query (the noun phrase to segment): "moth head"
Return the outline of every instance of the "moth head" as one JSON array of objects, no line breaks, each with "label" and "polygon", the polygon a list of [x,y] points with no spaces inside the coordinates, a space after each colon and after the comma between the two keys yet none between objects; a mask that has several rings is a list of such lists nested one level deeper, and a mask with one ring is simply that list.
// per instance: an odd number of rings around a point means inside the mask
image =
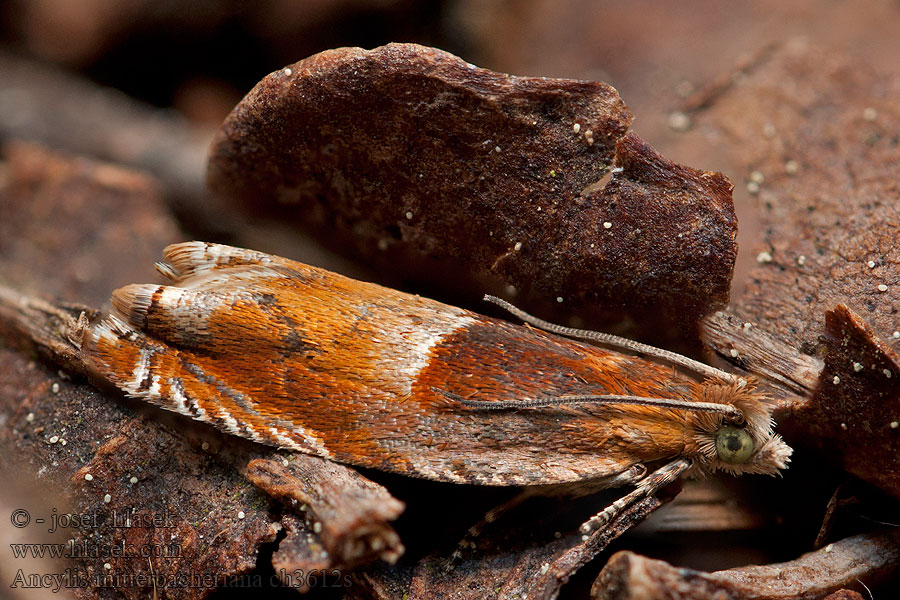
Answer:
[{"label": "moth head", "polygon": [[775,475],[787,466],[792,450],[774,431],[774,422],[771,416],[772,409],[765,396],[758,391],[753,383],[730,384],[708,381],[697,385],[696,396],[701,401],[735,406],[743,416],[742,420],[716,413],[694,413],[689,420],[692,438],[688,444],[693,447],[698,469],[702,472],[723,471],[737,476],[745,473]]}]

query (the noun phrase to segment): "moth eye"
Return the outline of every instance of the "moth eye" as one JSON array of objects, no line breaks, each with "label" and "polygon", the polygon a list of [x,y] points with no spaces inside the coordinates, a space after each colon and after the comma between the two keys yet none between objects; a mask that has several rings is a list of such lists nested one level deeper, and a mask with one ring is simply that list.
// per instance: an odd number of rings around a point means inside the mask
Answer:
[{"label": "moth eye", "polygon": [[752,438],[745,430],[727,426],[719,429],[716,435],[716,451],[719,459],[728,464],[737,464],[746,462],[750,457],[754,449],[754,444]]}]

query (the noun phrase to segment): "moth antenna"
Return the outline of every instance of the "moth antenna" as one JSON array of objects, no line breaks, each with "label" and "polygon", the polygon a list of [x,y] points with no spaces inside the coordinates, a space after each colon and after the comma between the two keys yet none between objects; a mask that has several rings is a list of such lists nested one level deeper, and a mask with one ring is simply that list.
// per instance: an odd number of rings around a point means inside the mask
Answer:
[{"label": "moth antenna", "polygon": [[663,408],[720,414],[739,422],[743,420],[743,412],[733,405],[702,402],[694,402],[670,399],[623,395],[599,395],[591,394],[571,395],[511,401],[493,401],[471,400],[444,390],[433,388],[434,391],[469,408],[484,410],[507,410],[540,408],[581,404],[623,404],[645,406],[653,406]]},{"label": "moth antenna", "polygon": [[491,295],[485,295],[483,299],[496,305],[506,310],[523,321],[537,328],[563,336],[599,342],[631,351],[649,355],[689,369],[704,376],[716,378],[742,386],[746,385],[746,381],[741,377],[710,366],[677,353],[611,334],[590,330],[579,329],[563,326],[549,322],[534,316],[516,307],[507,301]]}]

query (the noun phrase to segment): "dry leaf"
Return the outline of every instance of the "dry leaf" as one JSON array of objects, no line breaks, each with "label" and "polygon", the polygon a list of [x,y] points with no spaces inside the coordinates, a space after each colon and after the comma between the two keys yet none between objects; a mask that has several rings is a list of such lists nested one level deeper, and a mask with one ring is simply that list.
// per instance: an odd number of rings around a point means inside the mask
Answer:
[{"label": "dry leaf", "polygon": [[[369,51],[351,47],[323,52],[269,75],[256,86],[226,120],[210,151],[209,185],[218,197],[240,204],[245,212],[284,220],[332,245],[350,245],[363,260],[462,293],[470,299],[510,285],[524,294],[518,301],[562,302],[619,321],[625,313],[638,320],[690,328],[699,317],[727,301],[737,233],[729,181],[722,175],[679,166],[664,158],[628,129],[632,116],[613,88],[603,83],[557,79],[514,77],[475,67],[446,52],[410,44],[392,44]],[[618,166],[604,190],[597,187],[614,166]]]}]

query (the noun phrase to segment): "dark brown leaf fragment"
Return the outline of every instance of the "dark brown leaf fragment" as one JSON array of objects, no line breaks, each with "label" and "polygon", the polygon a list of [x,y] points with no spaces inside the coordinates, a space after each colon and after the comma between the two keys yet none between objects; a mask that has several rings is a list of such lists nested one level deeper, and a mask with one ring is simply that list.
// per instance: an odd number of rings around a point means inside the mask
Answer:
[{"label": "dark brown leaf fragment", "polygon": [[281,540],[272,558],[272,565],[276,574],[284,585],[294,588],[299,592],[308,591],[311,587],[307,578],[298,575],[310,573],[324,573],[331,569],[333,564],[332,559],[314,534],[306,521],[291,514],[285,514],[281,520],[281,524],[284,528],[286,533],[285,538]]},{"label": "dark brown leaf fragment", "polygon": [[843,304],[826,313],[826,328],[823,338],[825,365],[812,398],[799,398],[789,408],[787,426],[802,431],[803,442],[840,459],[847,471],[876,485],[896,497],[900,497],[900,356],[888,343],[878,337],[862,318]]},{"label": "dark brown leaf fragment", "polygon": [[[793,357],[808,355],[811,361],[825,360],[825,368],[816,384],[778,420],[789,442],[795,445],[811,444],[836,457],[846,470],[900,497],[900,479],[897,475],[900,429],[891,429],[891,423],[900,421],[900,382],[896,356],[900,335],[900,247],[897,243],[897,224],[900,220],[900,193],[896,184],[897,142],[900,137],[897,79],[881,77],[865,65],[796,40],[778,48],[741,79],[741,86],[721,92],[695,115],[709,128],[730,139],[737,151],[735,169],[746,173],[748,190],[757,197],[763,237],[751,250],[757,258],[745,290],[729,310],[737,322],[749,321],[781,341],[770,349],[771,358],[749,357],[748,369],[765,378],[771,377],[768,366],[794,363]],[[714,332],[707,339],[723,357],[736,348],[740,355],[747,347]]]},{"label": "dark brown leaf fragment", "polygon": [[703,319],[704,341],[725,360],[761,378],[781,394],[791,395],[796,394],[809,395],[816,386],[823,367],[821,359],[800,353],[792,346],[767,332],[758,324],[740,320],[734,315],[726,311],[719,311]]},{"label": "dark brown leaf fragment", "polygon": [[865,600],[864,596],[858,592],[852,590],[842,589],[830,594],[823,599],[826,600]]},{"label": "dark brown leaf fragment", "polygon": [[[317,457],[295,454],[287,465],[272,459],[255,459],[248,464],[246,475],[251,482],[272,496],[295,504],[299,502],[309,514],[311,528],[320,542],[329,559],[329,565],[349,568],[379,559],[394,563],[404,551],[398,535],[388,523],[398,517],[404,508],[404,504],[391,496],[385,488],[367,479],[352,469]],[[275,558],[283,567],[288,558],[283,547]]]},{"label": "dark brown leaf fragment", "polygon": [[396,569],[371,569],[355,577],[354,597],[385,598],[405,596],[426,599],[458,597],[462,589],[466,597],[506,599],[522,598],[549,600],[557,597],[562,587],[575,572],[595,557],[611,542],[642,521],[665,502],[655,497],[642,499],[627,509],[603,529],[583,540],[580,533],[574,532],[539,541],[514,539],[553,530],[552,519],[528,520],[529,526],[517,533],[505,523],[484,533],[477,541],[477,549],[463,550],[459,558],[446,553],[429,557],[418,562],[413,569],[403,571]]},{"label": "dark brown leaf fragment", "polygon": [[612,556],[593,586],[591,597],[595,600],[633,600],[649,598],[672,600],[817,600],[844,588],[857,587],[861,580],[871,585],[900,566],[900,531],[890,531],[850,537],[785,563],[744,567],[708,573],[675,567],[663,561],[647,558],[628,551],[619,552]]},{"label": "dark brown leaf fragment", "polygon": [[662,314],[666,323],[693,324],[712,308],[726,304],[736,252],[737,225],[731,198],[732,184],[725,176],[678,165],[662,156],[636,134],[630,132],[617,142],[615,161],[617,168],[603,190],[586,193],[563,208],[560,222],[553,231],[557,237],[546,246],[553,249],[552,258],[524,252],[522,257],[528,277],[545,294],[553,294],[602,307],[616,314],[627,314],[638,319],[654,321]]},{"label": "dark brown leaf fragment", "polygon": [[[467,290],[470,300],[488,290],[512,286],[522,294],[518,303],[563,301],[598,318],[621,319],[622,311],[640,320],[693,325],[698,317],[726,302],[735,254],[735,223],[729,182],[724,176],[682,167],[660,156],[636,135],[626,135],[632,117],[614,89],[604,83],[509,76],[474,67],[443,51],[409,44],[393,44],[369,51],[348,48],[326,51],[263,78],[226,120],[211,149],[208,184],[216,195],[241,205],[247,213],[273,215],[323,239],[333,247],[342,244],[367,261],[443,287]],[[596,189],[615,164],[619,166],[605,190]],[[447,277],[448,270],[463,279]]]},{"label": "dark brown leaf fragment", "polygon": [[274,540],[278,529],[255,491],[242,484],[240,474],[230,467],[227,459],[220,463],[187,441],[183,431],[171,431],[154,419],[130,418],[119,428],[115,435],[101,446],[91,460],[72,475],[70,485],[86,502],[79,507],[99,516],[98,526],[85,532],[87,539],[101,549],[111,544],[134,550],[125,555],[96,559],[85,557],[86,569],[94,574],[100,586],[110,586],[129,598],[145,598],[155,588],[176,590],[181,582],[190,582],[192,588],[179,593],[182,598],[203,598],[219,587],[229,587],[229,582],[255,570],[258,547]]},{"label": "dark brown leaf fragment", "polygon": [[[846,304],[895,348],[900,338],[892,336],[900,327],[900,247],[897,243],[896,223],[900,222],[900,197],[894,176],[900,132],[900,108],[896,105],[897,80],[878,76],[865,65],[796,41],[781,46],[741,79],[741,85],[721,93],[697,115],[704,127],[730,140],[732,148],[720,152],[733,155],[735,172],[745,172],[747,189],[755,194],[764,237],[748,249],[756,259],[744,294],[735,298],[730,310],[735,318],[759,326],[799,352],[815,355],[825,329],[824,314],[839,304]],[[729,347],[717,349],[727,356]]]}]

